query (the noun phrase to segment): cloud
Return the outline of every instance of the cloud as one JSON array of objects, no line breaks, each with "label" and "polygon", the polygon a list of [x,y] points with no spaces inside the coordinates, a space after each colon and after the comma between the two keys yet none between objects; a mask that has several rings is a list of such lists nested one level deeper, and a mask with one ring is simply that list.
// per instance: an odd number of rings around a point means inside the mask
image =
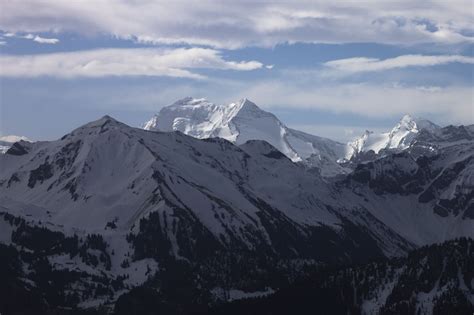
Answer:
[{"label": "cloud", "polygon": [[[474,93],[471,86],[425,87],[394,85],[385,85],[374,83],[362,83],[358,84],[344,83],[335,84],[328,86],[309,86],[297,80],[290,79],[285,81],[278,80],[261,82],[248,87],[245,91],[245,96],[264,107],[312,109],[323,110],[336,113],[349,113],[371,118],[377,118],[398,117],[408,113],[421,116],[428,114],[431,116],[436,115],[440,117],[440,121],[469,124],[474,123]],[[234,95],[235,99],[242,95]]]},{"label": "cloud", "polygon": [[[185,96],[204,97],[215,103],[227,104],[245,97],[255,102],[261,107],[273,112],[286,111],[297,118],[299,112],[311,110],[347,115],[352,114],[372,120],[385,119],[398,119],[408,113],[416,116],[433,118],[438,124],[474,124],[474,93],[471,86],[408,86],[400,84],[383,84],[375,82],[359,83],[361,84],[333,82],[314,84],[314,81],[306,81],[299,78],[298,74],[290,75],[286,72],[283,77],[278,77],[272,80],[262,79],[243,81],[218,78],[191,82],[167,83],[145,81],[130,85],[121,85],[118,89],[115,83],[110,83],[107,90],[102,85],[95,87],[93,83],[86,85],[91,94],[89,103],[104,106],[110,109],[158,111],[163,105],[168,105]],[[65,104],[70,99],[76,99],[75,92],[68,87],[70,96],[63,98]],[[85,97],[79,88],[80,98]],[[42,95],[43,90],[37,92]]]},{"label": "cloud", "polygon": [[102,49],[71,52],[31,55],[0,55],[0,75],[8,77],[28,77],[49,76],[66,78],[81,77],[126,76],[164,76],[197,79],[204,79],[203,75],[190,71],[192,69],[211,69],[245,71],[255,70],[263,67],[262,63],[255,61],[228,61],[223,59],[219,51],[204,48],[154,49]]},{"label": "cloud", "polygon": [[380,126],[367,128],[368,127],[355,126],[348,124],[347,125],[343,124],[290,124],[289,127],[306,132],[310,134],[322,136],[344,143],[353,140],[357,137],[359,137],[368,129],[376,133],[381,133],[390,130],[390,127],[384,127]]},{"label": "cloud", "polygon": [[33,41],[43,44],[55,44],[59,43],[59,39],[53,38],[44,38],[37,35],[33,39]]},{"label": "cloud", "polygon": [[55,44],[59,43],[60,40],[55,38],[47,38],[39,36],[40,35],[28,34],[24,35],[12,33],[7,32],[2,35],[9,38],[19,38],[31,40],[41,44]]},{"label": "cloud", "polygon": [[[84,122],[107,113],[112,114],[121,113],[122,117],[130,117],[127,121],[137,126],[162,107],[168,105],[185,96],[204,97],[217,104],[227,104],[247,96],[261,107],[277,114],[283,121],[296,128],[312,120],[311,115],[319,116],[313,120],[324,122],[328,116],[334,118],[326,120],[329,125],[337,116],[340,132],[335,128],[300,127],[305,130],[321,136],[327,136],[343,141],[351,138],[351,129],[354,135],[360,135],[362,130],[353,125],[357,125],[377,131],[373,126],[386,126],[386,131],[406,113],[421,117],[426,117],[440,125],[453,124],[474,124],[474,95],[471,86],[409,86],[376,82],[356,84],[333,82],[318,82],[302,80],[301,75],[285,73],[281,77],[275,69],[275,79],[232,80],[223,78],[210,78],[206,80],[170,80],[166,78],[140,78],[112,80],[106,78],[91,80],[48,80],[30,79],[26,80],[2,79],[2,108],[10,115],[4,117],[4,125],[10,126],[10,133],[35,134],[35,139],[59,135],[70,128],[71,121],[79,122],[78,118],[71,118],[71,113],[82,118]],[[55,117],[50,129],[39,128],[33,124],[38,113],[46,120]],[[35,131],[21,133],[21,128]],[[25,123],[25,113],[36,113],[26,115],[29,123]],[[360,123],[365,121],[371,124]]]},{"label": "cloud", "polygon": [[334,69],[345,72],[355,73],[356,72],[366,72],[381,71],[409,67],[423,67],[441,65],[451,63],[459,63],[474,64],[474,57],[463,56],[459,55],[440,55],[436,56],[416,55],[403,55],[398,57],[381,60],[374,58],[359,57],[335,60],[324,63],[325,66]]},{"label": "cloud", "polygon": [[471,10],[472,6],[471,0],[415,2],[411,0],[387,1],[370,0],[361,2],[353,1],[294,1],[288,2],[204,1],[191,5],[185,1],[131,1],[125,0],[109,1],[101,0],[95,1],[93,6],[89,0],[66,1],[48,0],[24,0],[22,1],[7,1],[2,4],[2,18],[0,22],[0,29],[10,32],[74,32],[88,35],[95,34],[107,34],[121,38],[126,38],[149,43],[201,45],[232,49],[250,46],[262,46],[269,47],[283,43],[339,43],[370,42],[405,45],[431,43],[451,44],[466,43],[473,43],[474,39],[471,35],[474,29]]}]

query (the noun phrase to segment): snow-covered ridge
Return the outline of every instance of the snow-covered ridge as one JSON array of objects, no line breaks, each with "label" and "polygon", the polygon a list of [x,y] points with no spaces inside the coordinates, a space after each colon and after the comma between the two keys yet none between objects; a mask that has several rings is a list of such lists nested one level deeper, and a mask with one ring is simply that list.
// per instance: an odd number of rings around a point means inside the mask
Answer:
[{"label": "snow-covered ridge", "polygon": [[441,128],[437,125],[427,120],[413,117],[409,115],[404,115],[400,121],[391,131],[379,134],[367,130],[362,136],[348,143],[348,151],[347,160],[360,153],[371,151],[371,150],[378,154],[381,150],[388,149],[398,150],[401,151],[407,149],[413,142],[422,129],[430,133],[434,133]]},{"label": "snow-covered ridge", "polygon": [[239,145],[251,140],[264,140],[272,145],[294,162],[303,162],[308,165],[321,168],[323,176],[330,176],[347,171],[335,161],[347,155],[348,147],[344,144],[325,138],[319,137],[289,128],[285,125],[274,115],[261,109],[254,103],[247,99],[243,99],[226,105],[217,105],[203,98],[187,97],[161,109],[159,113],[143,125],[144,130],[159,131],[179,131],[199,139],[216,137],[220,137]]},{"label": "snow-covered ridge", "polygon": [[322,175],[327,177],[350,172],[346,162],[367,152],[372,151],[378,155],[383,149],[399,152],[410,148],[417,139],[422,131],[430,135],[437,135],[442,128],[427,120],[406,115],[389,131],[378,134],[368,130],[361,136],[346,144],[313,135],[289,128],[274,115],[261,109],[255,104],[247,99],[243,99],[226,105],[217,105],[204,98],[186,97],[164,108],[141,127],[146,130],[157,131],[179,131],[199,139],[217,137],[223,138],[239,146],[249,140],[264,140],[272,145],[294,162],[300,162],[308,166],[320,169]]},{"label": "snow-covered ridge", "polygon": [[[298,224],[316,225],[322,222],[329,226],[337,225],[338,219],[323,206],[328,203],[333,209],[362,209],[366,208],[382,222],[414,243],[423,244],[433,240],[432,230],[440,231],[441,225],[452,231],[447,220],[458,220],[457,212],[470,206],[466,201],[472,185],[472,137],[465,143],[456,142],[452,145],[441,147],[437,158],[430,159],[429,165],[412,158],[409,152],[403,155],[392,155],[356,169],[351,178],[366,190],[360,197],[352,192],[352,186],[335,197],[329,197],[341,189],[331,188],[328,183],[285,158],[267,141],[256,140],[237,146],[219,138],[201,141],[180,133],[149,132],[132,128],[107,116],[76,129],[57,141],[29,143],[20,142],[16,151],[0,156],[0,196],[48,209],[53,221],[60,225],[91,230],[101,229],[116,217],[120,218],[116,225],[127,229],[144,214],[168,206],[158,201],[166,199],[168,203],[184,204],[207,223],[206,228],[218,235],[228,233],[221,226],[220,219],[213,216],[213,209],[222,209],[222,203],[216,203],[215,198],[225,201],[227,208],[254,216],[261,209],[253,203],[256,197],[267,202]],[[414,219],[404,214],[394,217],[398,209],[413,209],[424,222],[433,219],[436,224],[416,224],[416,230],[405,229]],[[464,220],[465,228],[457,226],[456,233],[473,234],[468,220]],[[465,127],[439,129],[452,135],[464,131]],[[239,230],[236,215],[231,215],[228,220]],[[302,141],[308,141],[304,135],[287,128]],[[238,217],[243,225],[249,224],[246,216]],[[432,211],[439,204],[444,210],[437,210],[443,217]],[[156,191],[156,184],[164,191],[159,197]],[[439,173],[441,178],[433,183],[434,177]],[[420,233],[422,225],[427,233]],[[243,188],[249,191],[245,194],[241,193]],[[174,194],[167,195],[170,188]],[[384,194],[391,194],[388,200]]]},{"label": "snow-covered ridge", "polygon": [[[474,234],[474,209],[472,201],[474,136],[473,126],[441,128],[436,136],[446,142],[431,159],[413,159],[409,149],[400,154],[388,154],[370,163],[360,164],[351,175],[336,181],[326,181],[300,165],[292,162],[267,141],[253,140],[238,146],[219,138],[199,140],[179,132],[152,132],[130,127],[107,116],[73,130],[57,141],[31,143],[19,142],[6,154],[0,155],[0,244],[14,245],[20,250],[20,238],[12,238],[12,231],[29,232],[34,225],[46,227],[38,232],[57,231],[67,236],[78,235],[77,245],[83,246],[89,234],[100,235],[102,250],[84,246],[85,252],[104,260],[94,268],[81,256],[61,247],[47,257],[55,270],[76,269],[84,273],[78,281],[69,280],[67,288],[74,292],[91,278],[84,274],[101,275],[110,279],[127,276],[123,290],[127,290],[162,272],[170,272],[169,264],[175,265],[175,259],[202,267],[199,277],[210,277],[210,288],[222,288],[223,284],[207,271],[216,270],[214,262],[224,256],[224,262],[249,262],[249,284],[256,277],[268,278],[275,272],[269,267],[261,268],[254,264],[253,257],[276,257],[284,263],[290,258],[319,261],[353,261],[375,257],[402,255],[413,248],[463,236],[472,238]],[[106,294],[99,294],[103,302],[114,304],[119,292],[115,289]],[[246,284],[238,273],[234,283],[245,284],[232,287],[231,294],[245,292]],[[90,295],[77,295],[82,306],[97,305]],[[314,138],[290,129],[283,129],[303,141],[311,142]],[[258,111],[250,116],[275,117]],[[243,118],[246,110],[257,110],[250,103],[239,118]],[[240,260],[234,259],[237,247],[237,255],[249,255]],[[44,252],[36,251],[41,260]],[[260,290],[251,294],[263,294]]]}]

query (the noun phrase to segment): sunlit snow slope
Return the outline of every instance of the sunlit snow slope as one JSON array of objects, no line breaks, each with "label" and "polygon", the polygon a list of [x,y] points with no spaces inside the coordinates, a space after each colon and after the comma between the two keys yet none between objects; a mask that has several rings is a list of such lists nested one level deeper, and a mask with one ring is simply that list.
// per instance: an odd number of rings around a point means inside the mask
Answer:
[{"label": "sunlit snow slope", "polygon": [[323,176],[330,176],[341,173],[346,173],[347,170],[338,164],[337,160],[346,156],[348,147],[344,144],[328,139],[319,137],[289,128],[282,123],[276,116],[259,108],[257,105],[246,99],[226,105],[217,105],[206,100],[187,97],[161,109],[162,110],[142,127],[147,130],[164,131],[180,131],[188,135],[201,139],[205,138],[220,137],[237,144],[242,144],[249,140],[263,140],[269,143],[295,162],[302,162],[309,166],[319,168]]},{"label": "sunlit snow slope", "polygon": [[431,133],[435,133],[440,127],[427,120],[416,118],[406,114],[395,127],[391,131],[379,134],[367,130],[362,136],[349,143],[348,158],[349,159],[354,156],[363,152],[374,151],[374,153],[378,153],[382,150],[392,150],[401,151],[410,147],[410,146],[419,134],[421,130]]}]

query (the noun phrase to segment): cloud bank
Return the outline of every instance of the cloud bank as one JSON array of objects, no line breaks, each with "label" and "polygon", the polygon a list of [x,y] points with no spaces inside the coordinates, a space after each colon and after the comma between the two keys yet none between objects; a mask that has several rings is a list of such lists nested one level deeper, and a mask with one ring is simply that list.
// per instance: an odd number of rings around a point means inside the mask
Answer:
[{"label": "cloud bank", "polygon": [[415,1],[409,0],[387,1],[296,1],[275,3],[264,1],[201,1],[197,4],[191,4],[186,1],[137,1],[119,0],[113,1],[99,0],[92,2],[88,0],[63,1],[51,0],[13,0],[2,3],[2,18],[0,22],[0,29],[11,32],[72,32],[86,34],[108,34],[122,38],[130,38],[144,42],[163,44],[175,44],[204,45],[219,48],[235,49],[250,46],[260,46],[269,47],[282,43],[340,43],[369,42],[407,45],[429,43],[447,44],[474,43],[474,25],[472,17],[472,4],[471,0],[435,1]]},{"label": "cloud bank", "polygon": [[217,50],[200,48],[158,49],[146,49],[103,49],[58,53],[30,55],[0,55],[0,76],[9,77],[30,77],[49,76],[65,78],[84,77],[127,76],[164,76],[197,79],[203,79],[206,77],[190,70],[192,69],[214,69],[225,70],[248,71],[262,68],[263,64],[257,61],[225,61]]},{"label": "cloud bank", "polygon": [[311,86],[300,84],[296,81],[287,82],[274,80],[261,82],[245,90],[245,96],[265,107],[312,109],[324,110],[336,113],[350,113],[373,118],[392,117],[401,116],[407,113],[422,116],[427,113],[442,117],[441,121],[447,121],[455,123],[474,124],[474,111],[473,106],[474,92],[471,86],[459,86],[437,87],[382,85],[375,83],[362,83],[356,84],[344,83],[333,86]]},{"label": "cloud bank", "polygon": [[455,55],[441,55],[437,56],[415,55],[403,55],[397,57],[383,60],[372,58],[359,57],[335,60],[324,63],[325,66],[334,69],[345,72],[368,72],[389,70],[393,69],[418,66],[416,67],[423,67],[441,65],[452,63],[457,63],[474,64],[474,57]]}]

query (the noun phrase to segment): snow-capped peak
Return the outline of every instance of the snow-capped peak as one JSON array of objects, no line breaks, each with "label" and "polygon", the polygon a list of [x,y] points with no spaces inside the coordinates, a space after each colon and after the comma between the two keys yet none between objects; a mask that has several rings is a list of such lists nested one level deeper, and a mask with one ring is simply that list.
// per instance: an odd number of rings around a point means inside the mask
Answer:
[{"label": "snow-capped peak", "polygon": [[235,143],[241,144],[248,140],[268,140],[268,133],[277,133],[279,138],[281,134],[280,126],[282,125],[275,116],[262,110],[254,103],[245,98],[227,105],[217,105],[204,98],[200,98],[186,97],[168,106],[162,108],[159,113],[150,120],[144,124],[143,128],[147,130],[158,131],[180,131],[188,135],[198,138],[220,137]]},{"label": "snow-capped peak", "polygon": [[439,126],[426,119],[412,117],[412,116],[406,113],[391,131],[379,134],[366,130],[363,135],[348,144],[351,149],[348,154],[348,158],[349,158],[362,152],[367,152],[371,150],[377,153],[384,149],[404,150],[410,146],[417,135],[421,130],[425,130],[428,132],[432,133],[439,129]]},{"label": "snow-capped peak", "polygon": [[153,117],[142,125],[141,126],[142,129],[147,130],[152,130],[156,129],[156,128],[158,121],[158,117],[159,116],[155,115]]},{"label": "snow-capped peak", "polygon": [[409,131],[413,131],[417,130],[417,125],[415,120],[411,115],[407,114],[401,118],[401,119],[398,124],[394,127],[392,131],[396,131],[402,129]]},{"label": "snow-capped peak", "polygon": [[246,98],[226,105],[217,105],[203,98],[186,97],[168,106],[162,108],[160,112],[143,125],[144,129],[154,131],[180,131],[188,135],[198,138],[220,137],[239,145],[251,140],[262,140],[266,141],[295,162],[306,161],[312,166],[321,167],[324,163],[325,167],[323,174],[331,175],[341,172],[341,168],[336,161],[345,155],[346,146],[340,143],[311,135],[288,128],[272,113],[262,110],[254,103]]},{"label": "snow-capped peak", "polygon": [[123,123],[118,121],[112,117],[108,115],[105,115],[99,119],[91,122],[73,131],[72,134],[76,133],[78,130],[91,129],[109,127],[114,127],[116,128],[124,125]]},{"label": "snow-capped peak", "polygon": [[240,109],[252,110],[256,110],[261,111],[259,107],[257,105],[246,98],[243,98],[237,102],[239,105]]},{"label": "snow-capped peak", "polygon": [[400,131],[400,130],[414,132],[418,132],[423,129],[425,129],[429,131],[433,131],[440,128],[439,127],[439,126],[426,119],[412,117],[411,115],[407,114],[402,117],[402,118],[398,124],[392,129],[392,133],[394,133]]},{"label": "snow-capped peak", "polygon": [[243,98],[237,102],[232,104],[231,105],[235,104],[236,110],[234,111],[236,116],[246,117],[250,118],[263,117],[271,117],[276,120],[280,123],[280,122],[272,113],[268,112],[265,111],[261,109],[254,103],[246,98]]}]

